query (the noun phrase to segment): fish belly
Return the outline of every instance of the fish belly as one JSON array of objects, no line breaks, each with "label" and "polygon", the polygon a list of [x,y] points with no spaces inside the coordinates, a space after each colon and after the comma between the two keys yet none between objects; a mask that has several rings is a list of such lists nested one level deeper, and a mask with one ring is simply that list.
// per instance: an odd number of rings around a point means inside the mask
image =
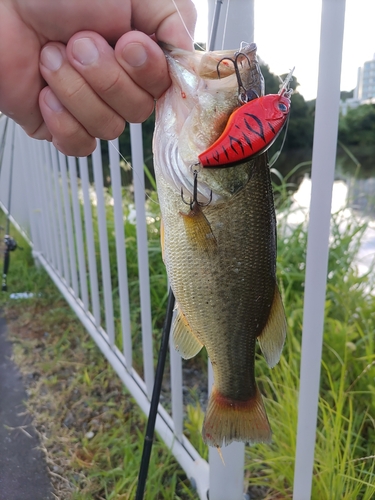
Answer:
[{"label": "fish belly", "polygon": [[261,396],[256,384],[254,368],[256,340],[265,329],[269,320],[277,292],[275,269],[276,255],[276,225],[269,169],[265,154],[248,163],[249,179],[248,184],[228,201],[198,209],[198,219],[206,222],[206,236],[194,231],[200,224],[193,220],[187,224],[189,209],[180,196],[156,171],[160,204],[164,226],[164,260],[186,334],[194,337],[198,347],[202,345],[206,347],[214,371],[214,384],[204,423],[203,436],[206,443],[215,446],[229,443],[234,440],[249,442],[270,441],[271,433]]}]

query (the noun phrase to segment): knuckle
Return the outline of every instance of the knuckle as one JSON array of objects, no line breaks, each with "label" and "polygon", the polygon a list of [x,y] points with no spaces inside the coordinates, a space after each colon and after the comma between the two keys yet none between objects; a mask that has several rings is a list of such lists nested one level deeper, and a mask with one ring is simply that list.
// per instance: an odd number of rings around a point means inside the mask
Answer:
[{"label": "knuckle", "polygon": [[101,130],[99,134],[97,134],[101,139],[106,140],[111,140],[115,139],[121,135],[124,130],[125,126],[125,120],[117,115],[112,115],[107,122],[102,124]]},{"label": "knuckle", "polygon": [[94,138],[85,136],[87,137],[80,137],[80,140],[78,142],[74,141],[74,142],[69,139],[65,138],[57,139],[59,138],[53,138],[53,143],[58,150],[64,154],[68,156],[72,156],[83,157],[87,156],[95,150],[96,146],[96,142]]},{"label": "knuckle", "polygon": [[151,99],[149,103],[143,103],[142,106],[138,106],[138,108],[134,108],[131,112],[129,112],[127,118],[126,116],[127,121],[134,123],[141,123],[145,121],[152,113],[154,108],[154,101],[152,100]]},{"label": "knuckle", "polygon": [[106,79],[100,82],[98,86],[97,90],[99,94],[106,95],[114,93],[121,87],[121,73],[119,72],[118,71],[114,78],[109,81]]},{"label": "knuckle", "polygon": [[87,85],[85,81],[77,81],[75,85],[67,85],[65,89],[65,98],[69,100],[73,100],[73,99],[77,98],[81,99],[83,93],[85,93],[87,89]]}]

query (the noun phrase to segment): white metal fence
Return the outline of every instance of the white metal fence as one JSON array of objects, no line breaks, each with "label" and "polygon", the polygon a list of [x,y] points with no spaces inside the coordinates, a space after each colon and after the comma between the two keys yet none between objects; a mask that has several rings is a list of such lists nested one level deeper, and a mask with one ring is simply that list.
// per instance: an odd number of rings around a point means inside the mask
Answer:
[{"label": "white metal fence", "polygon": [[[27,137],[21,128],[11,122],[8,128],[0,181],[0,206],[6,213],[9,206],[13,221],[31,242],[35,258],[41,263],[144,412],[148,413],[154,377],[153,362],[152,328],[148,263],[141,125],[131,125],[131,140],[138,251],[144,379],[132,368],[132,343],[130,327],[130,314],[119,156],[115,148],[109,145],[110,173],[112,188],[118,279],[118,292],[112,291],[108,246],[101,151],[99,146],[92,156],[100,248],[100,269],[97,268],[94,243],[92,210],[87,158],[66,157],[54,149],[49,143],[35,141]],[[322,341],[331,198],[335,161],[339,98],[339,91],[345,0],[323,0],[319,82],[316,112],[312,175],[313,182],[307,256],[299,413],[294,493],[294,500],[310,499],[316,427]],[[240,442],[223,449],[226,466],[222,464],[216,450],[210,451],[209,464],[203,460],[183,434],[182,362],[172,347],[171,352],[171,415],[160,405],[156,429],[194,484],[201,499],[207,499],[208,490],[210,500],[239,500],[243,498],[243,481],[244,447]],[[122,351],[116,346],[113,306],[113,293],[118,293],[121,306],[121,321]],[[3,115],[0,119],[0,139],[5,126],[6,119]],[[82,223],[80,195],[83,199],[83,225]],[[98,282],[99,270],[103,283]]]}]

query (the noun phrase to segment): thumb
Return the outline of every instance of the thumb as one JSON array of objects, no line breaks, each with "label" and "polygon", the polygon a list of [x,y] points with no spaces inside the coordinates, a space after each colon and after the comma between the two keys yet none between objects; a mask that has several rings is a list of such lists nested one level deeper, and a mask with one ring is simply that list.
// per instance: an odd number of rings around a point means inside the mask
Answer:
[{"label": "thumb", "polygon": [[133,4],[133,24],[135,28],[144,32],[150,35],[155,33],[157,41],[161,41],[186,50],[193,50],[193,37],[197,14],[194,4],[191,0],[157,0],[147,3],[147,8],[144,1],[140,0],[135,0]]}]

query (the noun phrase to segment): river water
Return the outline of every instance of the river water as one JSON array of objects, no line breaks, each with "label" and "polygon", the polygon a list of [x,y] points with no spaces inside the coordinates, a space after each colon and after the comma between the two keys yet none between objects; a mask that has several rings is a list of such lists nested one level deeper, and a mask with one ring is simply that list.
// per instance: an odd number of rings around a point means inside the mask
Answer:
[{"label": "river water", "polygon": [[[358,222],[367,224],[366,229],[361,239],[360,247],[354,263],[357,267],[359,274],[362,275],[368,272],[373,263],[375,256],[375,178],[362,179],[358,179],[348,176],[347,178],[334,181],[333,187],[331,213],[335,213],[340,211],[340,217],[342,221],[342,227],[344,228],[347,222],[354,219]],[[292,227],[307,220],[311,196],[311,179],[307,173],[303,179],[298,189],[292,196],[292,203],[288,217],[288,222]]]}]

